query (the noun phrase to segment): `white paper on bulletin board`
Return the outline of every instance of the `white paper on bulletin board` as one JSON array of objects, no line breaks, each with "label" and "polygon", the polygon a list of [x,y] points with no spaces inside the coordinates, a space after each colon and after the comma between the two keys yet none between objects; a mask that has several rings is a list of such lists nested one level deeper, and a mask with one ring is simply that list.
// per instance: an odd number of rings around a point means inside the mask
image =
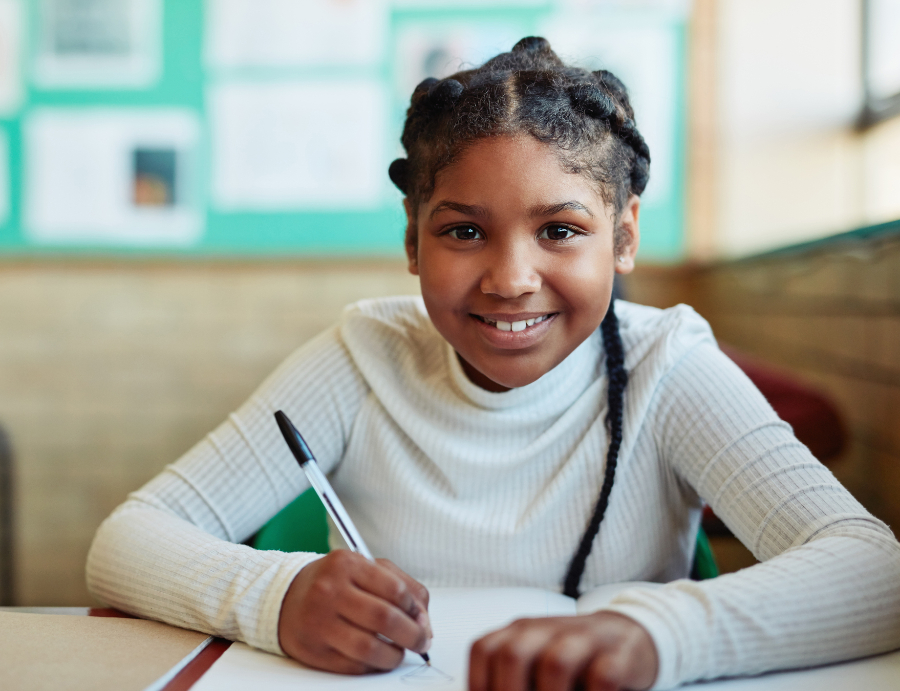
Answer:
[{"label": "white paper on bulletin board", "polygon": [[245,67],[282,67],[340,65],[371,66],[381,61],[388,31],[389,13],[386,0],[237,0],[207,0],[205,6],[207,26],[206,61],[210,66],[222,68]]},{"label": "white paper on bulletin board", "polygon": [[630,21],[624,17],[610,13],[582,14],[561,13],[550,18],[540,29],[563,60],[592,70],[608,69],[621,79],[627,87],[639,130],[650,148],[652,164],[649,184],[642,198],[651,203],[668,197],[672,190],[676,136],[675,132],[679,57],[675,23],[659,22],[650,23]]},{"label": "white paper on bulletin board", "polygon": [[160,76],[162,60],[162,0],[40,0],[38,40],[34,68],[34,80],[42,86],[56,88],[140,88],[152,85]]},{"label": "white paper on bulletin board", "polygon": [[4,225],[7,221],[9,217],[10,205],[10,199],[9,152],[8,141],[5,132],[0,131],[0,226]]},{"label": "white paper on bulletin board", "polygon": [[406,23],[396,32],[394,68],[397,96],[407,104],[415,86],[427,77],[444,78],[457,71],[482,64],[499,53],[509,51],[523,36],[526,29],[516,21],[440,22],[424,20]]},{"label": "white paper on bulletin board", "polygon": [[327,82],[312,81],[224,83],[210,89],[209,98],[212,141],[212,186],[214,203],[222,210],[287,211],[379,208],[386,194],[387,166],[384,142],[387,129],[387,100],[382,83],[372,80],[332,80]]},{"label": "white paper on bulletin board", "polygon": [[674,16],[686,17],[689,13],[693,0],[557,0],[560,6],[574,11],[611,10],[620,9],[636,11],[667,12]]},{"label": "white paper on bulletin board", "polygon": [[21,73],[21,37],[23,33],[23,7],[20,0],[0,0],[0,116],[13,114],[21,104],[23,91]]},{"label": "white paper on bulletin board", "polygon": [[468,9],[475,8],[519,8],[542,7],[547,4],[547,0],[393,0],[393,7],[400,9],[443,9],[448,8],[457,9],[464,8]]},{"label": "white paper on bulletin board", "polygon": [[48,244],[107,244],[127,246],[188,246],[197,241],[203,229],[203,216],[195,179],[201,123],[193,111],[181,109],[80,109],[46,108],[35,110],[24,122],[25,182],[25,232],[34,242]]}]

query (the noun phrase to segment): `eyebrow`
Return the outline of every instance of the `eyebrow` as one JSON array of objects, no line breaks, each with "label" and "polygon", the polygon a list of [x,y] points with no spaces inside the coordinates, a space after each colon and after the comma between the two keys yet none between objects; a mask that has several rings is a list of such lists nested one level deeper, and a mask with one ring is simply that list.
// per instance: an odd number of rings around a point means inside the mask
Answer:
[{"label": "eyebrow", "polygon": [[565,211],[580,211],[585,213],[593,219],[594,214],[589,208],[577,201],[572,200],[554,204],[540,205],[532,207],[528,210],[528,216],[533,217],[552,216]]},{"label": "eyebrow", "polygon": [[483,207],[476,205],[471,205],[463,204],[447,200],[444,200],[435,206],[429,216],[429,220],[439,213],[446,210],[456,211],[465,215],[484,217],[488,215],[487,210]]},{"label": "eyebrow", "polygon": [[[552,216],[565,211],[582,211],[592,218],[596,215],[588,207],[577,201],[571,200],[552,204],[539,205],[529,208],[528,213],[529,217],[537,217]],[[456,211],[465,215],[485,217],[489,214],[485,208],[477,205],[468,205],[448,200],[444,200],[435,206],[428,218],[432,218],[439,213],[446,210]]]}]

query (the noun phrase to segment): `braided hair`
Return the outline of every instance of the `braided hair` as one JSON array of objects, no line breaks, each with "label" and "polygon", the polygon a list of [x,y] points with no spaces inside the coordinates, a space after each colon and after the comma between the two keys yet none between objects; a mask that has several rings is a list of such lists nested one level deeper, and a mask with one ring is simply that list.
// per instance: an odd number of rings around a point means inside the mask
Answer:
[{"label": "braided hair", "polygon": [[607,393],[608,409],[606,421],[610,437],[603,483],[595,508],[576,552],[571,561],[563,583],[563,593],[570,597],[576,598],[580,595],[579,584],[594,541],[607,508],[616,470],[618,455],[622,440],[624,411],[624,392],[629,377],[624,366],[624,351],[613,300],[600,326],[606,355],[606,364],[608,379],[608,389]]},{"label": "braided hair", "polygon": [[[527,37],[518,42],[510,52],[501,54],[477,68],[459,72],[442,80],[431,78],[422,81],[413,91],[401,139],[408,157],[395,160],[389,167],[389,177],[408,199],[414,219],[420,203],[431,196],[438,172],[455,162],[472,143],[481,139],[506,135],[529,134],[541,142],[553,145],[565,171],[582,175],[597,183],[602,200],[619,215],[631,194],[641,195],[649,179],[650,152],[636,125],[625,85],[608,70],[591,71],[565,65],[542,37]],[[616,255],[620,254],[629,238],[617,228],[615,243]],[[416,245],[416,230],[411,223],[407,230],[407,244]]]},{"label": "braided hair", "polygon": [[[413,91],[401,139],[408,157],[395,160],[389,167],[389,177],[408,199],[411,220],[416,218],[419,205],[433,194],[437,173],[456,162],[471,144],[485,138],[526,134],[553,147],[564,170],[581,175],[596,183],[603,202],[613,208],[617,219],[632,195],[641,195],[649,179],[650,152],[636,125],[625,85],[608,70],[589,71],[564,64],[543,37],[527,37],[518,42],[510,52],[500,54],[476,69],[462,71],[442,80],[428,78]],[[624,393],[628,378],[613,299],[601,324],[609,383],[607,424],[610,437],[603,484],[594,511],[564,579],[564,593],[575,597],[593,543],[609,503],[622,438]],[[630,239],[617,221],[614,239],[614,253],[620,256]],[[407,245],[415,247],[417,228],[411,221],[407,229]]]}]

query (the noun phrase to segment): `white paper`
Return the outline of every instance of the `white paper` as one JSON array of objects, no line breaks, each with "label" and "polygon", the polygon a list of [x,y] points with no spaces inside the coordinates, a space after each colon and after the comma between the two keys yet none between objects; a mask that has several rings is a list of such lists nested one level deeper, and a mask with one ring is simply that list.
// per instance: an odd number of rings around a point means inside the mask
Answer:
[{"label": "white paper", "polygon": [[477,638],[518,618],[574,614],[574,602],[565,596],[537,589],[524,588],[486,589],[445,588],[432,590],[429,609],[434,633],[433,645],[429,653],[433,669],[427,668],[419,655],[408,652],[402,666],[389,673],[359,677],[339,675],[311,670],[294,661],[252,649],[242,643],[233,644],[195,685],[192,691],[242,691],[253,688],[264,688],[268,691],[295,691],[299,689],[361,689],[372,690],[427,686],[447,691],[461,691],[467,688],[467,671],[469,648]]},{"label": "white paper", "polygon": [[[286,691],[327,689],[392,690],[414,687],[432,687],[441,691],[462,691],[467,688],[467,664],[471,644],[484,634],[523,617],[575,615],[575,603],[564,595],[531,588],[469,589],[461,588],[438,588],[431,591],[430,613],[434,632],[433,644],[429,654],[435,671],[428,671],[418,655],[408,652],[402,665],[391,673],[359,676],[345,676],[311,670],[292,660],[253,649],[241,643],[234,643],[193,687],[193,691],[242,691],[259,688],[269,691]],[[678,689],[702,691],[846,691],[851,688],[872,691],[896,691],[900,686],[900,651],[863,660],[811,669],[687,685]],[[649,583],[624,583],[601,587],[578,600],[578,611],[591,611],[606,603],[621,591],[633,586],[660,587]]]},{"label": "white paper", "polygon": [[207,63],[215,68],[256,67],[283,67],[335,65],[374,65],[381,59],[386,42],[389,16],[386,0],[236,0],[207,0],[205,5],[207,26],[205,51]]},{"label": "white paper", "polygon": [[13,114],[21,104],[23,93],[21,71],[22,37],[24,33],[23,8],[20,0],[0,0],[0,116]]},{"label": "white paper", "polygon": [[162,0],[40,0],[38,43],[34,67],[34,79],[40,86],[58,88],[139,88],[152,85],[161,75]]},{"label": "white paper", "polygon": [[676,141],[677,87],[679,56],[675,25],[656,19],[603,12],[590,14],[565,13],[554,15],[542,25],[541,32],[564,60],[592,70],[605,69],[612,71],[627,87],[639,130],[649,147],[651,155],[650,181],[642,199],[649,203],[664,200],[671,194]]},{"label": "white paper", "polygon": [[454,22],[444,21],[439,23],[424,21],[404,23],[398,31],[395,47],[394,70],[397,95],[402,103],[407,104],[415,86],[427,77],[442,79],[460,70],[478,66],[500,53],[509,51],[528,30],[517,22],[482,21],[478,22]]},{"label": "white paper", "polygon": [[387,192],[387,164],[384,142],[387,129],[386,97],[380,83],[373,80],[333,80],[325,82],[312,81],[227,83],[212,87],[209,96],[212,136],[212,183],[214,202],[219,209],[265,211],[323,209],[362,209],[380,207]]},{"label": "white paper", "polygon": [[400,9],[425,9],[448,8],[458,9],[463,8],[492,8],[496,7],[505,8],[516,8],[543,7],[547,5],[547,0],[393,0],[393,7]]},{"label": "white paper", "polygon": [[613,9],[623,9],[631,11],[649,11],[656,14],[667,13],[684,17],[688,16],[694,0],[557,0],[562,7],[575,9],[580,11],[593,10],[598,8],[606,10]]},{"label": "white paper", "polygon": [[[198,239],[203,226],[196,186],[196,161],[200,130],[198,118],[192,111],[180,109],[45,109],[35,110],[24,122],[25,176],[25,224],[28,237],[36,243],[98,243],[141,246],[189,245]],[[162,161],[163,171],[154,179],[152,165],[155,158]]]},{"label": "white paper", "polygon": [[662,587],[665,584],[649,582],[626,582],[622,583],[614,583],[603,585],[581,595],[577,602],[576,609],[579,614],[586,614],[595,612],[607,606],[617,595],[623,591],[634,587],[649,588],[653,589]]},{"label": "white paper", "polygon": [[0,227],[8,221],[10,208],[10,186],[9,163],[9,149],[7,136],[4,131],[0,130]]}]

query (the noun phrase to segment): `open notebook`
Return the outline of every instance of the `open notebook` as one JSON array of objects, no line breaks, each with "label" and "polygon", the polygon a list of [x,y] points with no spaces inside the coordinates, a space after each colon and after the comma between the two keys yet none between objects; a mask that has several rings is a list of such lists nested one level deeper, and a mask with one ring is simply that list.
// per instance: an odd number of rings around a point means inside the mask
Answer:
[{"label": "open notebook", "polygon": [[[417,654],[408,653],[402,665],[391,673],[360,676],[344,676],[311,670],[294,661],[253,649],[241,643],[233,644],[201,679],[191,691],[242,691],[260,688],[269,691],[315,691],[319,689],[378,690],[434,687],[437,691],[463,691],[466,687],[469,647],[481,635],[522,617],[570,615],[598,610],[623,589],[638,584],[627,583],[605,586],[584,596],[577,602],[560,594],[529,588],[467,589],[432,589],[430,608],[434,637],[430,654],[433,668],[427,668]],[[897,691],[900,687],[900,651],[842,664],[685,686],[680,688],[701,691],[845,691],[850,688],[869,691]]]},{"label": "open notebook", "polygon": [[616,584],[593,591],[577,601],[560,594],[534,588],[496,588],[492,589],[448,588],[432,589],[429,609],[434,635],[430,656],[433,666],[426,666],[419,655],[408,652],[402,666],[389,673],[358,677],[337,675],[311,670],[294,661],[255,650],[241,643],[232,645],[192,689],[192,691],[236,691],[251,688],[265,688],[269,691],[305,689],[363,689],[375,691],[379,689],[402,689],[408,687],[434,687],[443,691],[461,690],[466,688],[468,658],[470,644],[484,634],[522,617],[571,615],[598,609],[624,588],[636,584]]}]

